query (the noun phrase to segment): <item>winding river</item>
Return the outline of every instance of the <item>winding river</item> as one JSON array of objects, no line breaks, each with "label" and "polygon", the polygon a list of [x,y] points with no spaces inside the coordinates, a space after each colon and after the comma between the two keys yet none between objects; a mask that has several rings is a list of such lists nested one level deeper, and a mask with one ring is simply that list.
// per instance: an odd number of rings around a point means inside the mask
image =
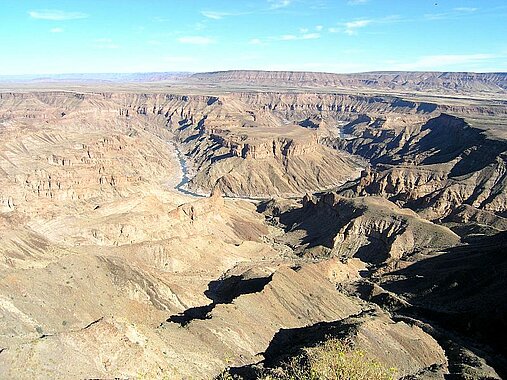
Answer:
[{"label": "winding river", "polygon": [[187,188],[187,184],[190,182],[189,173],[187,162],[184,155],[180,150],[176,142],[171,142],[176,152],[180,167],[182,175],[181,176],[181,180],[175,187],[176,190],[186,195],[189,195],[195,197],[206,197],[206,195],[197,193],[192,191]]},{"label": "winding river", "polygon": [[[186,195],[199,198],[209,197],[209,194],[198,193],[193,191],[189,190],[187,186],[190,180],[188,165],[185,156],[181,151],[175,141],[168,142],[173,145],[175,151],[178,159],[181,171],[181,180],[174,188],[179,192]],[[241,196],[237,195],[235,196],[225,195],[224,193],[223,197],[228,199],[235,200],[243,200],[255,203],[258,203],[264,201],[268,201],[272,199],[272,197],[255,197]],[[313,194],[317,194],[322,192],[332,190],[340,185],[335,185],[330,188],[319,190]],[[343,134],[340,129],[340,138],[348,139],[351,135]],[[288,199],[300,199],[303,195],[288,197]]]}]

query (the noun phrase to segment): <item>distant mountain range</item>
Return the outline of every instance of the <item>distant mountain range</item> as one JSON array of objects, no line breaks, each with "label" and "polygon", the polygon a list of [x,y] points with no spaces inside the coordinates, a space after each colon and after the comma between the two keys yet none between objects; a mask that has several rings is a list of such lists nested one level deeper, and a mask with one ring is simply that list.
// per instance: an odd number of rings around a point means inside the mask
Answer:
[{"label": "distant mountain range", "polygon": [[341,74],[309,72],[273,71],[262,71],[236,70],[194,74],[191,78],[206,82],[211,82],[274,85],[286,85],[316,87],[367,88],[394,90],[429,91],[434,90],[440,90],[456,92],[477,92],[481,91],[503,93],[507,92],[507,73],[481,73],[459,72],[374,72],[347,74]]},{"label": "distant mountain range", "polygon": [[231,70],[202,73],[178,72],[120,73],[85,73],[45,75],[16,75],[12,76],[0,75],[0,82],[9,83],[140,83],[171,81],[176,81],[211,84],[234,84],[238,85],[275,87],[279,86],[329,88],[365,89],[385,91],[433,92],[443,94],[477,93],[482,92],[507,95],[507,73],[503,72],[493,73],[449,72],[374,72],[342,74],[314,72],[276,71],[242,70]]},{"label": "distant mountain range", "polygon": [[84,82],[88,83],[93,82],[112,82],[116,83],[129,82],[154,82],[178,79],[190,76],[193,73],[183,72],[148,72],[144,73],[81,73],[55,74],[15,75],[0,75],[0,82],[18,83],[55,82]]}]

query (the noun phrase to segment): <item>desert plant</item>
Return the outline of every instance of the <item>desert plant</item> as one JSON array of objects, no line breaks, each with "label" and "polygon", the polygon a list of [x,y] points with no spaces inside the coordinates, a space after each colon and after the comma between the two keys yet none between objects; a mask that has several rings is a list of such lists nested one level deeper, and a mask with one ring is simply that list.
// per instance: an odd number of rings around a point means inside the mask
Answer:
[{"label": "desert plant", "polygon": [[[396,376],[396,368],[387,368],[376,360],[366,355],[363,351],[353,348],[337,339],[330,339],[315,347],[305,349],[303,354],[296,356],[282,364],[280,367],[273,370],[268,370],[257,377],[261,380],[393,380]],[[225,371],[218,379],[223,380],[240,379],[240,377],[232,376]]]},{"label": "desert plant", "polygon": [[287,379],[302,380],[390,380],[394,378],[396,371],[394,368],[387,369],[382,364],[366,355],[363,351],[353,348],[337,339],[331,339],[314,348],[307,349],[304,355],[305,358],[296,358],[291,360],[285,368],[285,375]]}]

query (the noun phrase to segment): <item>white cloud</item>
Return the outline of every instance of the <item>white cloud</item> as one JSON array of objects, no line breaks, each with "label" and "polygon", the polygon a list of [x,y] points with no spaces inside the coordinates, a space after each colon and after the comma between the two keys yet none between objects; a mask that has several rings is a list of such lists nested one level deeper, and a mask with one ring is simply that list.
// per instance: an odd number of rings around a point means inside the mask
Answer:
[{"label": "white cloud", "polygon": [[109,38],[98,38],[100,39],[95,39],[93,45],[91,45],[95,48],[102,49],[117,49],[121,46],[117,44],[111,39]]},{"label": "white cloud", "polygon": [[466,13],[470,13],[474,12],[478,10],[478,8],[470,7],[456,7],[458,8],[454,8],[454,11]]},{"label": "white cloud", "polygon": [[270,3],[270,8],[273,9],[277,9],[286,7],[290,5],[292,1],[293,0],[268,0],[268,3]]},{"label": "white cloud", "polygon": [[455,7],[450,12],[434,13],[424,14],[424,18],[427,20],[442,20],[458,18],[466,16],[475,12],[479,10],[479,8],[471,7]]},{"label": "white cloud", "polygon": [[345,33],[351,35],[356,34],[358,29],[362,28],[367,26],[373,22],[373,20],[355,20],[357,21],[346,22],[345,25]]},{"label": "white cloud", "polygon": [[307,28],[301,28],[299,29],[300,33],[308,33],[309,31],[309,29]]},{"label": "white cloud", "polygon": [[31,18],[37,19],[57,21],[70,20],[83,19],[89,17],[89,15],[84,13],[78,12],[68,12],[60,10],[36,10],[27,12]]},{"label": "white cloud", "polygon": [[358,5],[367,3],[370,0],[349,0],[347,4],[350,5]]},{"label": "white cloud", "polygon": [[424,14],[424,18],[428,20],[440,20],[445,19],[450,17],[450,14],[448,13],[432,13],[430,14]]},{"label": "white cloud", "polygon": [[59,28],[58,27],[50,29],[50,32],[53,33],[61,33],[65,30],[63,28]]},{"label": "white cloud", "polygon": [[332,27],[328,28],[328,32],[333,33],[344,33],[349,35],[353,35],[357,34],[359,29],[364,28],[371,25],[381,25],[397,23],[406,21],[408,20],[403,18],[398,15],[391,15],[385,17],[374,19],[360,19],[347,22],[340,23],[338,27]]},{"label": "white cloud", "polygon": [[215,43],[214,39],[210,37],[200,36],[186,36],[178,39],[179,42],[184,44],[201,45],[209,45]]},{"label": "white cloud", "polygon": [[286,35],[281,35],[279,39],[283,41],[295,40],[299,38],[295,35],[288,34]]},{"label": "white cloud", "polygon": [[348,29],[359,28],[364,27],[371,23],[373,21],[371,20],[356,20],[358,21],[354,21],[348,22],[345,24]]},{"label": "white cloud", "polygon": [[321,25],[317,25],[316,27],[315,25],[315,30],[320,31],[324,30],[323,29],[323,26]]},{"label": "white cloud", "polygon": [[320,34],[318,33],[306,33],[308,34],[303,34],[301,37],[301,39],[306,39],[304,40],[312,39],[316,39],[320,38]]},{"label": "white cloud", "polygon": [[258,38],[254,38],[249,41],[249,44],[254,45],[262,45],[262,40],[261,40]]},{"label": "white cloud", "polygon": [[217,20],[221,19],[227,16],[230,16],[231,14],[226,12],[210,11],[201,11],[201,14],[205,17],[212,19]]},{"label": "white cloud", "polygon": [[320,33],[304,33],[300,35],[289,34],[283,35],[279,37],[275,37],[273,38],[282,41],[306,40],[317,39],[321,37]]},{"label": "white cloud", "polygon": [[219,20],[227,17],[231,17],[242,16],[254,13],[253,11],[247,11],[237,12],[239,11],[231,12],[216,11],[210,10],[204,10],[200,12],[204,17],[215,20]]}]

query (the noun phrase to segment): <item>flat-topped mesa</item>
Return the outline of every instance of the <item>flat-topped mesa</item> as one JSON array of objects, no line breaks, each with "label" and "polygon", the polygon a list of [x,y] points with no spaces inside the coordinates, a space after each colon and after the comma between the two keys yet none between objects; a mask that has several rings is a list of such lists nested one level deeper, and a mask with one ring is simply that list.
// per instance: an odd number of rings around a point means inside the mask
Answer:
[{"label": "flat-topped mesa", "polygon": [[375,88],[403,90],[453,92],[475,92],[479,91],[498,92],[504,92],[507,88],[507,73],[439,72],[371,72],[347,74],[342,74],[315,72],[276,71],[240,70],[226,71],[199,73],[192,75],[192,79],[208,83],[229,83],[265,85],[278,86],[282,85],[322,87],[334,86],[352,88]]},{"label": "flat-topped mesa", "polygon": [[238,157],[246,159],[260,159],[271,158],[282,159],[288,157],[294,157],[303,155],[314,152],[318,149],[318,140],[316,134],[311,134],[304,140],[285,137],[279,137],[260,141],[252,140],[248,141],[248,136],[240,136],[239,139],[244,138],[245,142],[237,141],[237,138],[231,137],[227,138],[216,134],[211,134],[210,138],[215,142],[230,150],[230,155],[234,157]]}]

